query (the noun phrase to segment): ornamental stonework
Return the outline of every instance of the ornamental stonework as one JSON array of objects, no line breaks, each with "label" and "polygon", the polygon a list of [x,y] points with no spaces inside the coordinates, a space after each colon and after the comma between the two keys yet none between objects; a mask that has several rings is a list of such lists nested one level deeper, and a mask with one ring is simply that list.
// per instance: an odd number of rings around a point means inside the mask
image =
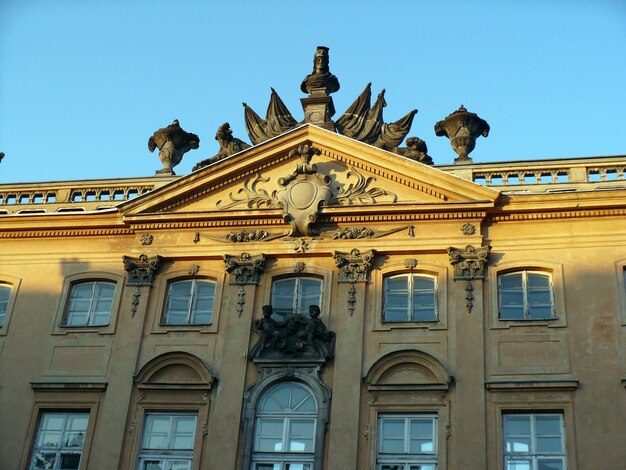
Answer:
[{"label": "ornamental stonework", "polygon": [[253,256],[248,253],[242,253],[239,257],[228,255],[224,255],[224,261],[226,266],[226,270],[230,276],[229,284],[234,285],[239,285],[258,284],[260,278],[260,274],[265,270],[266,260],[264,254]]}]

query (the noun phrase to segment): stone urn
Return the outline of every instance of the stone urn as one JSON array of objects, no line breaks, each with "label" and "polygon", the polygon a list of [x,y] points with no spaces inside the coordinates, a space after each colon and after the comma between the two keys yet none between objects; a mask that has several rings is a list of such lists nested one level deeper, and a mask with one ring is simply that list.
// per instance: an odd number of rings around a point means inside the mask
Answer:
[{"label": "stone urn", "polygon": [[489,124],[474,113],[469,112],[462,104],[460,108],[449,115],[443,120],[436,123],[434,128],[437,136],[445,136],[449,138],[452,147],[458,156],[454,161],[455,164],[473,163],[468,154],[474,149],[477,137],[482,136],[487,137],[490,129]]}]

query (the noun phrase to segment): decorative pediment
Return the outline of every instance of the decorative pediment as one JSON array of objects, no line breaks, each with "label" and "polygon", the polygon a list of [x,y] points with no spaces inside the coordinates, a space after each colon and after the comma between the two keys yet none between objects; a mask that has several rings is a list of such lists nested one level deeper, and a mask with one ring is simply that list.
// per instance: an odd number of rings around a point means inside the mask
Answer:
[{"label": "decorative pediment", "polygon": [[499,193],[493,190],[454,176],[400,155],[383,150],[309,124],[305,124],[270,140],[215,162],[156,190],[121,205],[120,209],[127,221],[140,221],[144,215],[152,216],[157,212],[164,221],[190,217],[242,219],[248,214],[256,218],[284,218],[292,236],[311,235],[310,225],[320,216],[331,210],[372,206],[384,207],[388,210],[401,210],[402,205],[418,206],[430,211],[438,207],[446,208],[473,203],[482,207],[492,207]]}]

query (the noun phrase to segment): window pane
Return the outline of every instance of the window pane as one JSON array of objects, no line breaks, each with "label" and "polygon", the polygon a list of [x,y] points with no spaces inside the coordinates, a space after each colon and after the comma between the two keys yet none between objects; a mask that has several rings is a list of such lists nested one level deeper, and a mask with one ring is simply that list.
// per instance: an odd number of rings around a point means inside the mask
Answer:
[{"label": "window pane", "polygon": [[268,463],[257,463],[255,466],[255,470],[280,470],[280,464]]},{"label": "window pane", "polygon": [[434,452],[434,442],[430,439],[413,439],[413,437],[410,441],[410,453],[430,453]]},{"label": "window pane", "polygon": [[561,419],[561,415],[537,415],[535,420],[536,426],[536,432],[538,436],[551,435],[560,435],[562,430]]},{"label": "window pane", "polygon": [[163,466],[161,464],[161,460],[144,460],[142,469],[145,470],[164,470]]},{"label": "window pane", "polygon": [[296,278],[291,278],[287,279],[275,280],[272,285],[272,305],[275,313],[281,314],[292,313],[294,308],[294,301]]},{"label": "window pane", "polygon": [[3,325],[7,307],[11,292],[11,288],[0,284],[0,327]]},{"label": "window pane", "polygon": [[504,306],[500,306],[500,319],[505,320],[524,320],[524,310],[523,306],[516,307]]},{"label": "window pane", "polygon": [[538,470],[564,470],[564,465],[563,460],[559,459],[538,459]]},{"label": "window pane", "polygon": [[508,415],[510,416],[505,416],[504,423],[505,436],[514,435],[530,436],[531,432],[530,420],[530,416],[526,415]]},{"label": "window pane", "polygon": [[542,453],[562,453],[561,436],[554,436],[552,437],[537,437],[537,452]]},{"label": "window pane", "polygon": [[309,452],[313,452],[313,439],[315,427],[315,423],[313,419],[293,419],[290,421],[289,438],[290,439],[289,446],[289,451]]},{"label": "window pane", "polygon": [[70,454],[62,454],[60,460],[60,470],[77,470],[80,464],[81,454],[79,453],[74,453]]},{"label": "window pane", "polygon": [[432,321],[436,320],[436,312],[434,306],[427,308],[416,308],[414,307],[412,316],[412,320],[417,321]]},{"label": "window pane", "polygon": [[262,418],[257,420],[256,433],[256,439],[255,450],[265,452],[281,451],[283,447],[282,443],[283,439],[283,433],[285,421],[284,419],[278,419]]},{"label": "window pane", "polygon": [[531,461],[529,460],[507,460],[506,463],[506,467],[505,465],[506,470],[531,470]]},{"label": "window pane", "polygon": [[541,306],[543,307],[535,306],[529,306],[529,319],[544,319],[553,318],[553,310],[551,306]]},{"label": "window pane", "polygon": [[383,470],[404,470],[404,465],[402,464],[384,464],[380,466],[380,469]]},{"label": "window pane", "polygon": [[541,288],[550,289],[550,276],[544,274],[532,273],[527,273],[527,284],[529,289],[537,288]]},{"label": "window pane", "polygon": [[287,463],[285,467],[285,470],[312,470],[312,467],[313,468],[311,463]]},{"label": "window pane", "polygon": [[298,300],[297,311],[296,313],[303,314],[308,316],[308,310],[310,305],[316,305],[320,306],[321,302],[321,280],[317,279],[304,278],[300,278],[300,295]]},{"label": "window pane", "polygon": [[50,452],[35,452],[32,459],[31,468],[39,470],[40,469],[53,469],[56,461],[56,453]]},{"label": "window pane", "polygon": [[517,273],[513,274],[500,275],[499,280],[500,286],[503,290],[516,289],[522,289],[522,273]]},{"label": "window pane", "polygon": [[166,470],[189,470],[191,467],[191,463],[190,461],[178,460],[171,460],[173,461],[168,461],[167,465]]}]

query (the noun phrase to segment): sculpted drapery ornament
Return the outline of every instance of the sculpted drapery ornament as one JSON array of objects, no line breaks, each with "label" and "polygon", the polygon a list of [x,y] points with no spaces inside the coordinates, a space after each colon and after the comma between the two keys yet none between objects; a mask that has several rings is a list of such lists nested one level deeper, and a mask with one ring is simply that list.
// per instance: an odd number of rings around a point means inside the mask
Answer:
[{"label": "sculpted drapery ornament", "polygon": [[148,148],[151,153],[157,148],[159,149],[159,158],[163,164],[164,168],[156,172],[157,175],[175,175],[173,168],[181,162],[184,154],[190,150],[199,148],[199,143],[200,139],[197,135],[184,131],[180,126],[178,120],[174,120],[172,124],[164,128],[159,129],[148,139]]},{"label": "sculpted drapery ornament", "polygon": [[464,280],[467,282],[466,287],[466,306],[470,314],[473,307],[473,289],[472,280],[483,280],[485,277],[485,270],[490,250],[490,247],[484,246],[477,248],[471,245],[467,245],[463,250],[452,247],[447,248],[451,264],[455,267],[454,280]]},{"label": "sculpted drapery ornament", "polygon": [[472,159],[468,156],[475,147],[476,139],[481,135],[487,138],[490,128],[487,122],[477,116],[477,114],[468,112],[462,104],[459,109],[447,116],[444,120],[440,121],[435,124],[435,132],[437,136],[447,136],[450,140],[451,146],[458,156],[455,160],[455,164],[460,164],[471,163]]}]

